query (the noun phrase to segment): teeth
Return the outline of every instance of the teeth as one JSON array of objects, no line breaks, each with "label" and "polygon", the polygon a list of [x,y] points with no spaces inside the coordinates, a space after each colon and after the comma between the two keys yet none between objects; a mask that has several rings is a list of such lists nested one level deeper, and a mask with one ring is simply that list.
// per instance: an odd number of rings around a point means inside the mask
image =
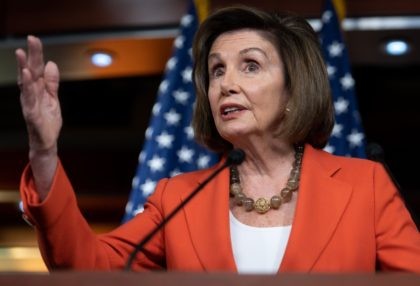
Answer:
[{"label": "teeth", "polygon": [[225,108],[223,112],[225,115],[231,112],[239,111],[239,108],[235,107],[227,107],[229,108]]}]

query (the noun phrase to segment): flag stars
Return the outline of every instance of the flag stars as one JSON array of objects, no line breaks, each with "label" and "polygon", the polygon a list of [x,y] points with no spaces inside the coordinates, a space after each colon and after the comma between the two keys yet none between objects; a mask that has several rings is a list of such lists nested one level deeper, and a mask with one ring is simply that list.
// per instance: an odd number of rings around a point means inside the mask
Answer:
[{"label": "flag stars", "polygon": [[174,136],[169,134],[165,131],[160,134],[161,135],[156,136],[156,140],[158,143],[159,147],[164,148],[170,148],[172,147],[172,143],[174,139]]},{"label": "flag stars", "polygon": [[334,128],[333,126],[332,134],[330,135],[337,137],[341,137],[342,135],[343,128],[344,128],[342,124],[335,123]]},{"label": "flag stars", "polygon": [[358,146],[362,146],[362,143],[364,138],[364,134],[355,129],[351,130],[353,131],[347,136],[348,143],[349,141],[350,148],[353,148]]},{"label": "flag stars", "polygon": [[159,86],[159,91],[160,93],[164,93],[168,90],[169,84],[167,80],[163,80]]},{"label": "flag stars", "polygon": [[160,157],[156,155],[154,155],[152,159],[148,161],[147,165],[148,165],[152,172],[162,171],[165,163],[165,159]]},{"label": "flag stars", "polygon": [[174,170],[170,172],[170,177],[173,177],[178,175],[183,173],[177,168],[175,169]]},{"label": "flag stars", "polygon": [[323,23],[327,23],[331,20],[332,16],[333,16],[332,11],[328,10],[326,11],[322,14],[322,21]]},{"label": "flag stars", "polygon": [[323,150],[329,153],[333,154],[335,151],[335,147],[331,145],[328,143],[327,146],[325,146]]},{"label": "flag stars", "polygon": [[143,151],[141,151],[138,158],[139,163],[143,163],[145,159],[146,155],[147,154]]},{"label": "flag stars", "polygon": [[146,130],[145,133],[145,135],[146,139],[150,139],[152,137],[153,133],[153,128],[149,126]]},{"label": "flag stars", "polygon": [[331,66],[330,64],[327,64],[327,71],[328,75],[330,78],[334,77],[335,73],[336,73],[337,69],[335,66]]},{"label": "flag stars", "polygon": [[188,92],[183,91],[182,89],[179,89],[173,92],[173,96],[175,99],[175,101],[181,104],[186,105],[190,96]]},{"label": "flag stars", "polygon": [[[157,99],[152,109],[152,119],[146,133],[145,144],[139,156],[139,163],[136,175],[132,182],[132,191],[133,195],[127,206],[125,219],[129,219],[138,213],[143,212],[143,204],[148,196],[154,192],[159,180],[164,177],[172,177],[190,170],[207,167],[217,160],[215,155],[209,152],[196,150],[199,146],[193,141],[194,135],[193,129],[190,125],[191,117],[195,96],[192,92],[192,51],[191,44],[198,21],[195,15],[186,15],[180,19],[180,34],[173,40],[174,52],[165,65],[165,75],[159,86]],[[185,143],[178,144],[178,140]]]},{"label": "flag stars", "polygon": [[179,122],[182,116],[173,109],[170,110],[170,111],[164,114],[164,117],[168,125],[172,126],[173,125],[178,125]]},{"label": "flag stars", "polygon": [[169,71],[174,69],[178,61],[177,58],[173,57],[171,57],[168,61],[166,65],[166,70],[168,70]]},{"label": "flag stars", "polygon": [[182,76],[183,80],[185,83],[192,82],[192,68],[190,67],[186,67],[182,72]]},{"label": "flag stars", "polygon": [[193,155],[194,155],[194,150],[192,149],[190,149],[185,146],[183,146],[177,153],[178,157],[180,162],[184,162],[191,163]]},{"label": "flag stars", "polygon": [[154,192],[156,186],[156,182],[149,179],[146,179],[144,183],[140,186],[140,190],[141,190],[143,195],[146,196],[148,196]]},{"label": "flag stars", "polygon": [[133,211],[133,216],[137,216],[136,215],[143,212],[144,211],[144,207],[142,206],[140,206]]},{"label": "flag stars", "polygon": [[176,38],[174,43],[175,47],[179,49],[183,47],[185,41],[185,37],[181,35]]},{"label": "flag stars", "polygon": [[336,41],[335,40],[332,44],[327,47],[329,54],[332,57],[337,57],[342,55],[344,48],[344,47],[343,43],[340,43]]},{"label": "flag stars", "polygon": [[132,188],[137,188],[139,184],[139,178],[136,176],[135,176],[132,181]]},{"label": "flag stars", "polygon": [[200,155],[197,161],[197,163],[198,167],[202,169],[203,168],[205,168],[209,166],[209,163],[211,159],[210,156],[206,155]]},{"label": "flag stars", "polygon": [[184,15],[181,19],[181,25],[185,27],[186,27],[190,26],[194,19],[194,17],[190,14],[186,14],[188,15]]},{"label": "flag stars", "polygon": [[152,114],[155,116],[159,115],[161,108],[161,104],[158,102],[156,102],[153,106],[152,110]]},{"label": "flag stars", "polygon": [[127,213],[132,211],[133,205],[134,204],[130,201],[128,201],[125,208],[125,212],[127,212]]},{"label": "flag stars", "polygon": [[349,103],[350,102],[342,97],[340,97],[334,102],[334,106],[336,115],[339,115],[348,111]]},{"label": "flag stars", "polygon": [[341,82],[342,87],[344,90],[348,90],[354,87],[355,82],[353,78],[350,73],[346,73],[345,76],[340,79],[340,84]]},{"label": "flag stars", "polygon": [[193,139],[194,137],[194,131],[192,127],[190,126],[188,126],[184,128],[184,132],[186,133],[188,139]]}]

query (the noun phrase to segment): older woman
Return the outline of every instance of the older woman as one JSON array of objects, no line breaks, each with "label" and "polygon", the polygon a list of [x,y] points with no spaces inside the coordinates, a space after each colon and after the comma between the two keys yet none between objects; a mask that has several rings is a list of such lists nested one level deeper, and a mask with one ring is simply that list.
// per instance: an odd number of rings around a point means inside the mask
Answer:
[{"label": "older woman", "polygon": [[[194,78],[197,94],[197,101],[194,125],[197,140],[211,149],[225,154],[233,148],[242,148],[247,156],[242,164],[225,170],[209,184],[147,244],[135,260],[133,267],[138,270],[163,269],[183,271],[236,271],[240,273],[275,273],[279,271],[320,272],[343,272],[387,270],[420,271],[420,235],[394,185],[379,164],[364,160],[333,156],[321,150],[326,143],[334,122],[328,79],[315,32],[305,20],[294,16],[279,16],[244,7],[232,7],[217,11],[202,24],[195,39],[194,52],[195,59]],[[62,122],[57,94],[58,84],[58,69],[54,63],[43,64],[41,43],[36,37],[28,37],[28,56],[20,48],[16,53],[19,65],[22,109],[28,127],[30,151],[30,163],[22,177],[21,192],[27,217],[36,225],[42,255],[49,269],[67,268],[80,269],[121,269],[137,242],[151,231],[215,169],[223,163],[208,169],[161,180],[142,213],[110,233],[95,236],[78,209],[74,192],[57,155],[57,140]]]}]

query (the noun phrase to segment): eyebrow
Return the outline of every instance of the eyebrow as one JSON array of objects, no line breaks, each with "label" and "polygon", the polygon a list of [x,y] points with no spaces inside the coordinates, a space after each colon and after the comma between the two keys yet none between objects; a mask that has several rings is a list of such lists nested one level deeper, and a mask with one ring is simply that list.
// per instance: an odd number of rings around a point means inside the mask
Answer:
[{"label": "eyebrow", "polygon": [[[250,52],[255,51],[256,51],[262,54],[267,58],[269,58],[268,57],[264,50],[261,49],[257,47],[252,47],[244,49],[239,52],[242,55],[244,55]],[[220,53],[210,53],[208,57],[208,61],[212,59],[212,58],[216,58],[219,59],[220,57]]]},{"label": "eyebrow", "polygon": [[240,53],[241,55],[246,54],[253,51],[256,51],[262,54],[267,58],[268,58],[268,57],[264,50],[261,49],[257,47],[251,47],[240,51]]}]

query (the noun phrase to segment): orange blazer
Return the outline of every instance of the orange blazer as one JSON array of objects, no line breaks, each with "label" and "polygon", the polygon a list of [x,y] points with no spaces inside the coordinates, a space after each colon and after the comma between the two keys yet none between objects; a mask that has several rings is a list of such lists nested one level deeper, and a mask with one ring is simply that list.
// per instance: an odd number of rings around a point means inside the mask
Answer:
[{"label": "orange blazer", "polygon": [[[278,272],[373,272],[377,269],[420,272],[420,235],[398,192],[380,164],[365,160],[333,156],[323,151],[314,149],[308,145],[305,149],[297,205],[290,237]],[[202,181],[217,167],[161,180],[147,203],[143,212],[127,223],[107,234],[95,235],[79,211],[73,189],[60,162],[50,192],[42,203],[38,203],[30,168],[25,169],[21,183],[21,193],[27,217],[35,224],[42,255],[49,269],[73,268],[78,270],[99,269],[118,269],[123,267],[133,247],[191,192]],[[133,265],[134,270],[163,269],[181,271],[237,271],[231,245],[229,219],[229,172],[226,168],[213,180],[159,233],[147,244],[143,252],[138,255]]]}]

